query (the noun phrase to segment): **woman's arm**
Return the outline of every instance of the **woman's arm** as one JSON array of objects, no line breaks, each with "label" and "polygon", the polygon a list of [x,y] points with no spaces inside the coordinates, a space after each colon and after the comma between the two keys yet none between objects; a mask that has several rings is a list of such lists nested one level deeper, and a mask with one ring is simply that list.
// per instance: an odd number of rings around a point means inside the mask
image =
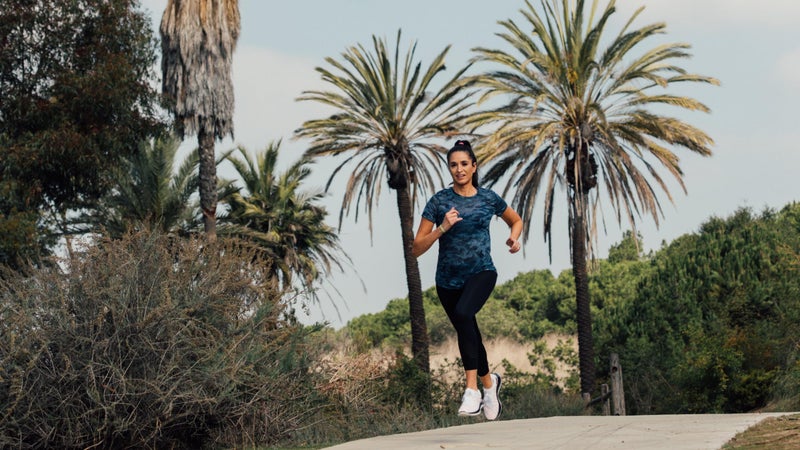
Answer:
[{"label": "woman's arm", "polygon": [[501,217],[510,228],[510,236],[506,243],[506,245],[510,247],[510,253],[515,253],[519,251],[521,247],[521,243],[519,242],[519,238],[522,232],[523,226],[521,218],[516,211],[509,207],[507,207]]},{"label": "woman's arm", "polygon": [[444,233],[437,227],[434,231],[434,223],[427,219],[422,218],[419,225],[418,230],[413,242],[412,249],[412,253],[415,257],[419,257],[429,249],[438,237],[439,237]]},{"label": "woman's arm", "polygon": [[425,218],[422,218],[416,235],[412,245],[412,254],[416,257],[418,257],[427,251],[431,247],[434,242],[463,218],[458,217],[458,212],[453,206],[445,215],[443,221],[439,227],[434,228],[434,223]]}]

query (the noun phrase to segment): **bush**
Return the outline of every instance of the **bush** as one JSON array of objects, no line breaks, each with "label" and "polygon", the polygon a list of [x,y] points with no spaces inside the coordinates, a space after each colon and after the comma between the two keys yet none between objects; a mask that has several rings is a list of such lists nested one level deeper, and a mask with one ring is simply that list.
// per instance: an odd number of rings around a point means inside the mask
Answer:
[{"label": "bush", "polygon": [[261,276],[267,274],[254,251],[225,240],[212,245],[200,240],[177,240],[161,234],[139,233],[116,241],[104,240],[66,263],[66,271],[56,267],[29,272],[27,276],[8,276],[0,285],[0,447],[37,448],[198,448],[211,445],[268,444],[282,438],[301,426],[315,400],[303,347],[304,331],[282,316],[285,305]]},{"label": "bush", "polygon": [[[410,358],[393,350],[374,349],[367,352],[354,351],[348,348],[334,348],[328,350],[326,355],[320,359],[314,371],[317,375],[315,388],[324,399],[322,407],[315,409],[312,421],[315,426],[304,428],[282,442],[282,447],[301,447],[327,445],[379,435],[425,430],[438,427],[429,410],[419,407],[419,380],[425,377]],[[312,337],[313,342],[328,337],[317,334]],[[328,346],[324,343],[317,342],[317,346]]]},{"label": "bush", "polygon": [[800,359],[795,355],[792,356],[787,364],[787,369],[780,375],[774,384],[769,403],[765,409],[767,411],[795,411],[800,410]]},{"label": "bush", "polygon": [[726,219],[712,218],[702,225],[697,233],[682,236],[655,254],[636,288],[635,299],[625,295],[608,304],[595,322],[596,353],[601,357],[618,352],[625,371],[626,409],[629,414],[688,413],[736,413],[764,408],[771,399],[784,396],[772,391],[773,387],[791,387],[793,358],[800,335],[796,325],[800,316],[800,285],[798,274],[800,255],[800,205],[790,204],[779,212],[766,210],[758,216],[748,209],[741,209]]}]

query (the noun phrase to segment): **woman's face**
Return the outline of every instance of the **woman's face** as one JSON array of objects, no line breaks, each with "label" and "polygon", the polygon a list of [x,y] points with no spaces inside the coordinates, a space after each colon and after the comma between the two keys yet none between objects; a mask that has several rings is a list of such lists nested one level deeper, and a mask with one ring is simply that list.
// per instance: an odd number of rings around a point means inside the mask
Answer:
[{"label": "woman's face", "polygon": [[476,170],[476,163],[473,162],[468,152],[464,151],[455,151],[451,153],[448,163],[449,170],[453,179],[454,184],[463,186],[471,184],[472,180],[472,177]]}]

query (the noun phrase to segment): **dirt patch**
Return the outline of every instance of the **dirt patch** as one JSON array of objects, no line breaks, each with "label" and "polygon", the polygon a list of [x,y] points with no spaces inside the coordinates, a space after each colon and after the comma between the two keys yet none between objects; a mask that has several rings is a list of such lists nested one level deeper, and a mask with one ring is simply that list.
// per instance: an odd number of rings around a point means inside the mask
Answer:
[{"label": "dirt patch", "polygon": [[800,448],[800,414],[767,418],[756,425],[743,432],[738,434],[722,447],[723,450],[792,450]]},{"label": "dirt patch", "polygon": [[[484,342],[488,357],[491,370],[503,375],[504,371],[501,363],[504,358],[520,371],[530,373],[534,373],[541,369],[531,365],[528,355],[533,349],[533,343],[522,343],[506,338],[500,338]],[[430,352],[430,365],[434,371],[455,361],[459,356],[457,341],[453,338],[440,345],[432,346]],[[559,342],[571,340],[573,349],[577,353],[577,338],[568,335],[550,334],[543,338],[548,350],[555,348]],[[560,379],[566,379],[573,368],[562,365],[557,365],[556,376]]]}]

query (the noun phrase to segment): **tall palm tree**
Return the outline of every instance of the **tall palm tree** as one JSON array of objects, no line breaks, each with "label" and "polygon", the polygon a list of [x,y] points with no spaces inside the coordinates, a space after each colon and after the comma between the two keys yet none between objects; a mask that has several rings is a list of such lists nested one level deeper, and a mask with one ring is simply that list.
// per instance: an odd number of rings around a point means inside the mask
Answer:
[{"label": "tall palm tree", "polygon": [[[225,155],[237,172],[243,183],[242,187],[232,191],[221,200],[229,205],[229,210],[220,216],[220,233],[234,235],[253,242],[266,251],[273,263],[271,276],[278,289],[290,289],[295,281],[316,300],[315,283],[326,278],[334,268],[342,270],[342,260],[350,262],[340,244],[334,229],[325,223],[327,212],[324,207],[317,205],[324,193],[312,191],[300,191],[300,187],[310,173],[310,159],[303,157],[282,173],[278,173],[276,168],[280,143],[271,143],[263,152],[252,158],[242,146]],[[239,157],[233,156],[233,152],[239,153]]]},{"label": "tall palm tree", "polygon": [[232,58],[240,31],[240,18],[237,0],[168,0],[160,26],[162,42],[162,89],[171,102],[171,107],[176,118],[176,128],[182,140],[186,134],[197,135],[200,160],[200,199],[206,235],[212,240],[216,237],[217,184],[214,141],[233,134],[234,93],[231,72]]},{"label": "tall palm tree", "polygon": [[332,172],[326,190],[340,170],[349,164],[353,166],[343,197],[340,213],[340,227],[343,215],[349,214],[355,200],[356,221],[361,200],[368,215],[371,231],[373,207],[378,201],[384,176],[389,188],[395,191],[400,220],[406,276],[409,293],[409,308],[412,336],[412,354],[419,367],[429,372],[428,340],[418,263],[412,253],[414,209],[418,193],[423,194],[434,187],[436,176],[440,185],[444,184],[438,169],[445,148],[432,142],[431,138],[458,132],[460,121],[470,95],[461,79],[466,67],[458,71],[437,89],[431,84],[437,75],[445,70],[445,60],[449,46],[436,56],[428,68],[423,70],[421,63],[415,61],[415,42],[401,60],[399,32],[393,54],[387,48],[385,41],[374,36],[371,51],[360,44],[349,48],[342,54],[343,62],[329,57],[324,60],[334,69],[316,68],[323,80],[331,84],[332,91],[305,91],[299,100],[320,102],[334,108],[336,112],[327,118],[308,121],[296,132],[296,137],[312,139],[306,155],[317,157],[345,155],[346,159]]},{"label": "tall palm tree", "polygon": [[123,160],[123,164],[116,169],[116,185],[100,202],[98,209],[90,217],[82,219],[79,223],[90,225],[92,231],[104,233],[114,237],[120,237],[131,229],[150,228],[158,228],[167,233],[187,233],[199,225],[191,198],[192,194],[197,190],[198,182],[197,170],[198,160],[197,154],[189,155],[176,171],[175,158],[180,142],[175,136],[150,140],[142,144],[138,153]]},{"label": "tall palm tree", "polygon": [[692,98],[671,94],[669,88],[678,83],[693,82],[719,84],[714,78],[687,73],[673,61],[688,57],[687,44],[669,43],[642,49],[644,41],[666,30],[662,22],[634,29],[631,24],[643,9],[637,10],[616,35],[604,36],[609,19],[615,12],[614,0],[598,10],[598,0],[540,0],[540,11],[526,1],[527,8],[520,10],[526,21],[523,27],[511,20],[500,21],[504,31],[498,35],[512,48],[512,52],[477,47],[475,60],[500,67],[477,76],[483,91],[479,102],[501,98],[497,104],[474,115],[470,121],[474,127],[489,126],[492,131],[485,140],[481,160],[492,164],[483,178],[491,182],[507,179],[506,191],[515,190],[513,201],[525,221],[531,221],[538,194],[543,193],[544,233],[552,257],[552,219],[557,194],[565,192],[576,294],[581,390],[584,397],[590,396],[596,382],[586,259],[592,256],[598,221],[602,214],[600,190],[604,191],[619,223],[624,215],[632,229],[643,214],[651,216],[657,225],[662,214],[657,188],[673,201],[667,184],[656,169],[664,168],[686,193],[679,161],[669,146],[681,147],[704,156],[711,155],[712,139],[700,130],[679,119],[661,114],[668,107],[707,112],[709,108]]}]

